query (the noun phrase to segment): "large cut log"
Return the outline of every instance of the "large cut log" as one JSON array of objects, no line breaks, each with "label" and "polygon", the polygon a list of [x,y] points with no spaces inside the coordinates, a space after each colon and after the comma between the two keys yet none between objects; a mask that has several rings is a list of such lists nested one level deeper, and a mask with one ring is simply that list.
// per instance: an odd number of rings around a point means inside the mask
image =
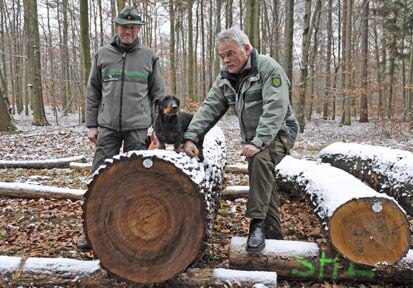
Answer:
[{"label": "large cut log", "polygon": [[[113,277],[101,268],[98,260],[92,261],[85,261],[63,258],[36,258],[32,257],[25,259],[20,257],[0,256],[0,286],[3,287],[142,287],[121,281],[117,277]],[[277,279],[277,275],[275,272],[261,271],[245,271],[217,268],[219,269],[189,269],[183,273],[179,274],[175,277],[167,282],[163,283],[162,287],[183,287],[187,288],[210,287],[252,287],[256,284],[262,284],[268,287],[276,287]]]},{"label": "large cut log", "polygon": [[330,145],[323,149],[319,154],[323,162],[329,163],[334,166],[346,171],[365,182],[372,188],[381,193],[385,193],[395,198],[398,202],[409,214],[413,216],[413,153],[407,151],[377,146],[338,142]]},{"label": "large cut log", "polygon": [[85,162],[86,158],[83,156],[74,156],[72,157],[62,158],[56,159],[34,160],[15,160],[17,161],[9,160],[0,160],[0,168],[19,168],[40,169],[63,168],[69,168],[71,162]]},{"label": "large cut log", "polygon": [[62,199],[81,200],[86,190],[79,189],[59,188],[61,187],[45,186],[37,185],[22,183],[18,183],[0,182],[0,196],[13,197],[20,198],[37,199],[39,198],[48,199],[52,198],[57,199]]},{"label": "large cut log", "polygon": [[205,159],[202,163],[194,158],[190,158],[183,152],[178,154],[173,151],[162,150],[134,151],[119,155],[96,170],[85,194],[84,211],[84,228],[86,236],[95,254],[100,260],[103,267],[112,273],[124,279],[138,283],[149,283],[167,280],[186,268],[200,253],[202,244],[211,229],[220,201],[220,194],[225,163],[225,141],[223,131],[217,127],[212,129],[205,137],[203,150]]},{"label": "large cut log", "polygon": [[394,265],[390,266],[370,267],[353,263],[342,257],[330,247],[320,247],[315,243],[299,241],[275,240],[266,240],[266,246],[262,252],[258,254],[251,254],[246,251],[246,238],[238,237],[233,237],[230,244],[229,261],[230,268],[234,269],[251,270],[276,271],[279,279],[309,280],[324,281],[354,281],[366,283],[367,282],[375,283],[379,282],[409,285],[413,284],[413,250],[409,250],[408,254]]},{"label": "large cut log", "polygon": [[330,241],[333,247],[346,258],[355,263],[375,266],[382,264],[392,265],[405,256],[409,248],[411,235],[407,218],[403,210],[392,197],[385,194],[380,194],[343,170],[333,167],[328,164],[305,160],[300,160],[287,156],[276,166],[277,174],[277,183],[282,190],[306,194],[322,222],[323,227],[328,231]]}]

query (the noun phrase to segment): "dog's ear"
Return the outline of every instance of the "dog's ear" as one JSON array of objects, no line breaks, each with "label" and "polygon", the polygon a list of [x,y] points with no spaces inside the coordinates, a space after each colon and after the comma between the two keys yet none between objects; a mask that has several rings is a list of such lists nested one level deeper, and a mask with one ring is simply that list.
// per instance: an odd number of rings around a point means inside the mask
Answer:
[{"label": "dog's ear", "polygon": [[156,98],[153,105],[155,108],[156,109],[160,109],[161,99],[160,98]]},{"label": "dog's ear", "polygon": [[178,106],[179,108],[180,106],[180,101],[178,97],[174,96],[172,97],[174,97],[176,102]]}]

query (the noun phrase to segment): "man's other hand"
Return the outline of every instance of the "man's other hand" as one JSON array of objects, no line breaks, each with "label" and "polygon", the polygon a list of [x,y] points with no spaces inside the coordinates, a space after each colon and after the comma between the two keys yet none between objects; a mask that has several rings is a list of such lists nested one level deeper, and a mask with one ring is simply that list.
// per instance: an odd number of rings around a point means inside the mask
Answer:
[{"label": "man's other hand", "polygon": [[89,128],[88,133],[88,138],[92,143],[96,144],[98,133],[98,128]]},{"label": "man's other hand", "polygon": [[240,155],[242,156],[249,157],[249,158],[254,156],[256,154],[262,150],[260,149],[254,145],[250,144],[246,144],[241,151]]}]

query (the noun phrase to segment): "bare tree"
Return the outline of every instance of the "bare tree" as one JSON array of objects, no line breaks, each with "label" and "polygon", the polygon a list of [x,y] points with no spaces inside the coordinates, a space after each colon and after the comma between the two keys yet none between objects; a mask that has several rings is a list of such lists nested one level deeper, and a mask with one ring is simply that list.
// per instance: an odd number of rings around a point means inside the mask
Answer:
[{"label": "bare tree", "polygon": [[27,38],[28,42],[27,48],[30,76],[31,74],[32,96],[33,124],[37,126],[42,126],[49,125],[46,118],[43,100],[42,81],[41,71],[40,48],[40,41],[38,25],[37,0],[24,0],[24,14],[26,35],[31,35]]},{"label": "bare tree", "polygon": [[[82,52],[81,56],[82,70],[82,77],[83,87],[82,91],[85,91],[90,71],[91,63],[90,53],[89,36],[88,7],[88,1],[80,1],[80,29],[81,31],[80,36]],[[87,93],[82,93],[83,98],[80,102],[80,108],[82,117],[81,121],[85,123],[85,100],[86,102],[85,95]]]},{"label": "bare tree", "polygon": [[362,35],[361,40],[362,58],[361,75],[361,85],[362,93],[360,99],[360,117],[359,122],[368,122],[368,111],[367,92],[368,72],[367,74],[368,60],[368,31],[369,23],[368,25],[369,9],[369,0],[363,0],[362,21],[362,27],[361,31]]}]

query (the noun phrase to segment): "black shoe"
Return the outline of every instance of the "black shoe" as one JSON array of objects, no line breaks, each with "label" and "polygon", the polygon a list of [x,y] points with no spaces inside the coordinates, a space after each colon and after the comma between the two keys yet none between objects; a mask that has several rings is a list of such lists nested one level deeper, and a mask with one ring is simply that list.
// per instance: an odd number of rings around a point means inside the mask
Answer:
[{"label": "black shoe", "polygon": [[77,249],[78,249],[85,252],[90,251],[92,249],[90,245],[85,238],[81,238],[81,240],[80,238],[77,244]]},{"label": "black shoe", "polygon": [[265,220],[261,219],[252,219],[251,223],[250,224],[249,233],[248,237],[246,250],[249,252],[258,252],[262,251],[265,247]]},{"label": "black shoe", "polygon": [[265,238],[267,239],[284,240],[282,232],[277,229],[269,224],[268,226],[266,222],[265,229]]}]

